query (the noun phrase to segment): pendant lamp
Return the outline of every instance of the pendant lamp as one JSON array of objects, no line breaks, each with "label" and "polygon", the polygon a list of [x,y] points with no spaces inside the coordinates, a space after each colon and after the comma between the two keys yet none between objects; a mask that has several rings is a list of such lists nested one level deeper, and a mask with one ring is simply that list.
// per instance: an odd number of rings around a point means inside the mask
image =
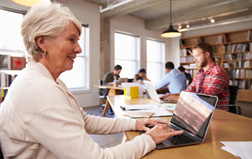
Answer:
[{"label": "pendant lamp", "polygon": [[45,3],[50,4],[51,3],[50,0],[11,0],[14,2],[21,5],[30,7],[37,3]]},{"label": "pendant lamp", "polygon": [[170,1],[170,25],[168,30],[164,31],[161,35],[161,37],[168,38],[178,37],[181,36],[181,33],[178,31],[174,29],[173,30],[172,21],[172,5],[171,0]]}]

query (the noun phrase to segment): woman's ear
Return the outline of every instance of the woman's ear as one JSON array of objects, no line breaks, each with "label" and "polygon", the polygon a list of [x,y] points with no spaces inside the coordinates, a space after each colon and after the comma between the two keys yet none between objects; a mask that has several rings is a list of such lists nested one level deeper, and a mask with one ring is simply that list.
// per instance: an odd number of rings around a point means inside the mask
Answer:
[{"label": "woman's ear", "polygon": [[46,51],[45,37],[43,36],[40,36],[36,37],[36,42],[40,49],[44,52]]}]

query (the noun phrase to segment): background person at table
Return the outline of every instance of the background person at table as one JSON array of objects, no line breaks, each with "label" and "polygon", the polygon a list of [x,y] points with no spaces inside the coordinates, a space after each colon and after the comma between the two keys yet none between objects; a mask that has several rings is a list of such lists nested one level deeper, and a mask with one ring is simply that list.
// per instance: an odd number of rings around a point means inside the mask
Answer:
[{"label": "background person at table", "polygon": [[[174,135],[181,134],[181,131],[172,130],[162,121],[148,119],[144,120],[122,119],[113,119],[90,116],[81,110],[77,101],[62,81],[58,78],[62,72],[72,69],[76,55],[82,51],[78,43],[78,40],[81,33],[81,23],[75,18],[67,7],[63,7],[59,4],[53,3],[48,5],[43,5],[33,6],[23,19],[21,30],[26,49],[29,55],[29,62],[25,69],[22,70],[12,84],[6,97],[0,108],[0,135],[1,147],[5,158],[17,158],[30,159],[34,158],[43,159],[79,159],[90,158],[94,159],[103,158],[140,158],[155,148],[156,144]],[[137,137],[132,141],[111,148],[103,149],[90,138],[88,134],[106,134],[123,132],[130,130],[143,130],[148,132]],[[157,125],[152,129],[147,128],[146,124]]]},{"label": "background person at table", "polygon": [[[120,77],[120,75],[119,75],[122,69],[122,66],[118,65],[117,64],[114,68],[113,72],[109,72],[104,75],[103,84],[104,85],[114,85],[114,80],[118,80]],[[102,93],[105,98],[108,94],[110,89],[105,89],[100,93]],[[108,114],[113,115],[114,115],[114,113],[111,107],[109,107],[108,110]],[[122,93],[123,95],[123,92]]]},{"label": "background person at table", "polygon": [[164,88],[167,85],[170,93],[178,93],[182,90],[186,89],[186,85],[185,83],[186,79],[185,75],[181,72],[175,69],[174,68],[174,64],[171,62],[167,62],[165,65],[166,73],[167,73],[161,81],[156,85],[156,89]]},{"label": "background person at table", "polygon": [[137,72],[139,73],[135,74],[134,78],[134,82],[139,82],[137,83],[143,84],[143,80],[151,81],[146,77],[146,70],[143,68],[142,68]]},{"label": "background person at table", "polygon": [[188,79],[188,84],[186,85],[190,85],[192,81],[192,78],[190,73],[186,73],[185,70],[186,69],[182,66],[178,67],[178,70],[185,74],[187,81]]},{"label": "background person at table", "polygon": [[104,75],[103,84],[104,85],[113,85],[114,83],[114,79],[118,80],[120,77],[120,75],[119,75],[122,69],[123,68],[119,65],[116,65],[114,68],[113,72],[109,72]]},{"label": "background person at table", "polygon": [[[193,47],[193,54],[195,62],[200,69],[199,70],[193,79],[192,83],[189,85],[185,91],[200,93],[210,95],[218,96],[219,99],[217,105],[228,105],[229,103],[230,98],[229,89],[229,78],[225,70],[219,66],[214,63],[213,58],[213,49],[211,45],[206,43],[199,43]],[[179,94],[169,94],[171,95],[166,95],[162,98],[165,100],[177,100],[179,96]],[[223,110],[228,111],[228,107],[216,107]]]}]

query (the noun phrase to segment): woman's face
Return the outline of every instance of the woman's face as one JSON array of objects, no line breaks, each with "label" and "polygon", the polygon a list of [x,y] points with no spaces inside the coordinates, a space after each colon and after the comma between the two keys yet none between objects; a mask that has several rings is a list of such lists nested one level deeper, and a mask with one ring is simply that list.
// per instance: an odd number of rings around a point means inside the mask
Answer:
[{"label": "woman's face", "polygon": [[81,49],[78,43],[79,37],[79,32],[75,24],[71,23],[65,28],[65,30],[56,37],[52,38],[46,38],[46,49],[47,53],[46,57],[47,61],[47,67],[49,67],[49,72],[59,74],[67,70],[71,70],[73,68],[74,58],[75,60],[77,54],[81,53]]}]

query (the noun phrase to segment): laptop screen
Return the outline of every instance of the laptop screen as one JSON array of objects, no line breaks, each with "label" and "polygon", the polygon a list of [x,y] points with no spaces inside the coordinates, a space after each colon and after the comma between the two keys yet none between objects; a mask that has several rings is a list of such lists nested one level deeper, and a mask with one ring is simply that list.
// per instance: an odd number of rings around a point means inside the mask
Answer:
[{"label": "laptop screen", "polygon": [[213,113],[215,106],[217,102],[217,97],[210,96],[193,93],[183,91],[181,93],[174,112],[171,122],[172,123],[186,130],[199,137],[203,139],[207,128],[208,128],[209,122]]}]

